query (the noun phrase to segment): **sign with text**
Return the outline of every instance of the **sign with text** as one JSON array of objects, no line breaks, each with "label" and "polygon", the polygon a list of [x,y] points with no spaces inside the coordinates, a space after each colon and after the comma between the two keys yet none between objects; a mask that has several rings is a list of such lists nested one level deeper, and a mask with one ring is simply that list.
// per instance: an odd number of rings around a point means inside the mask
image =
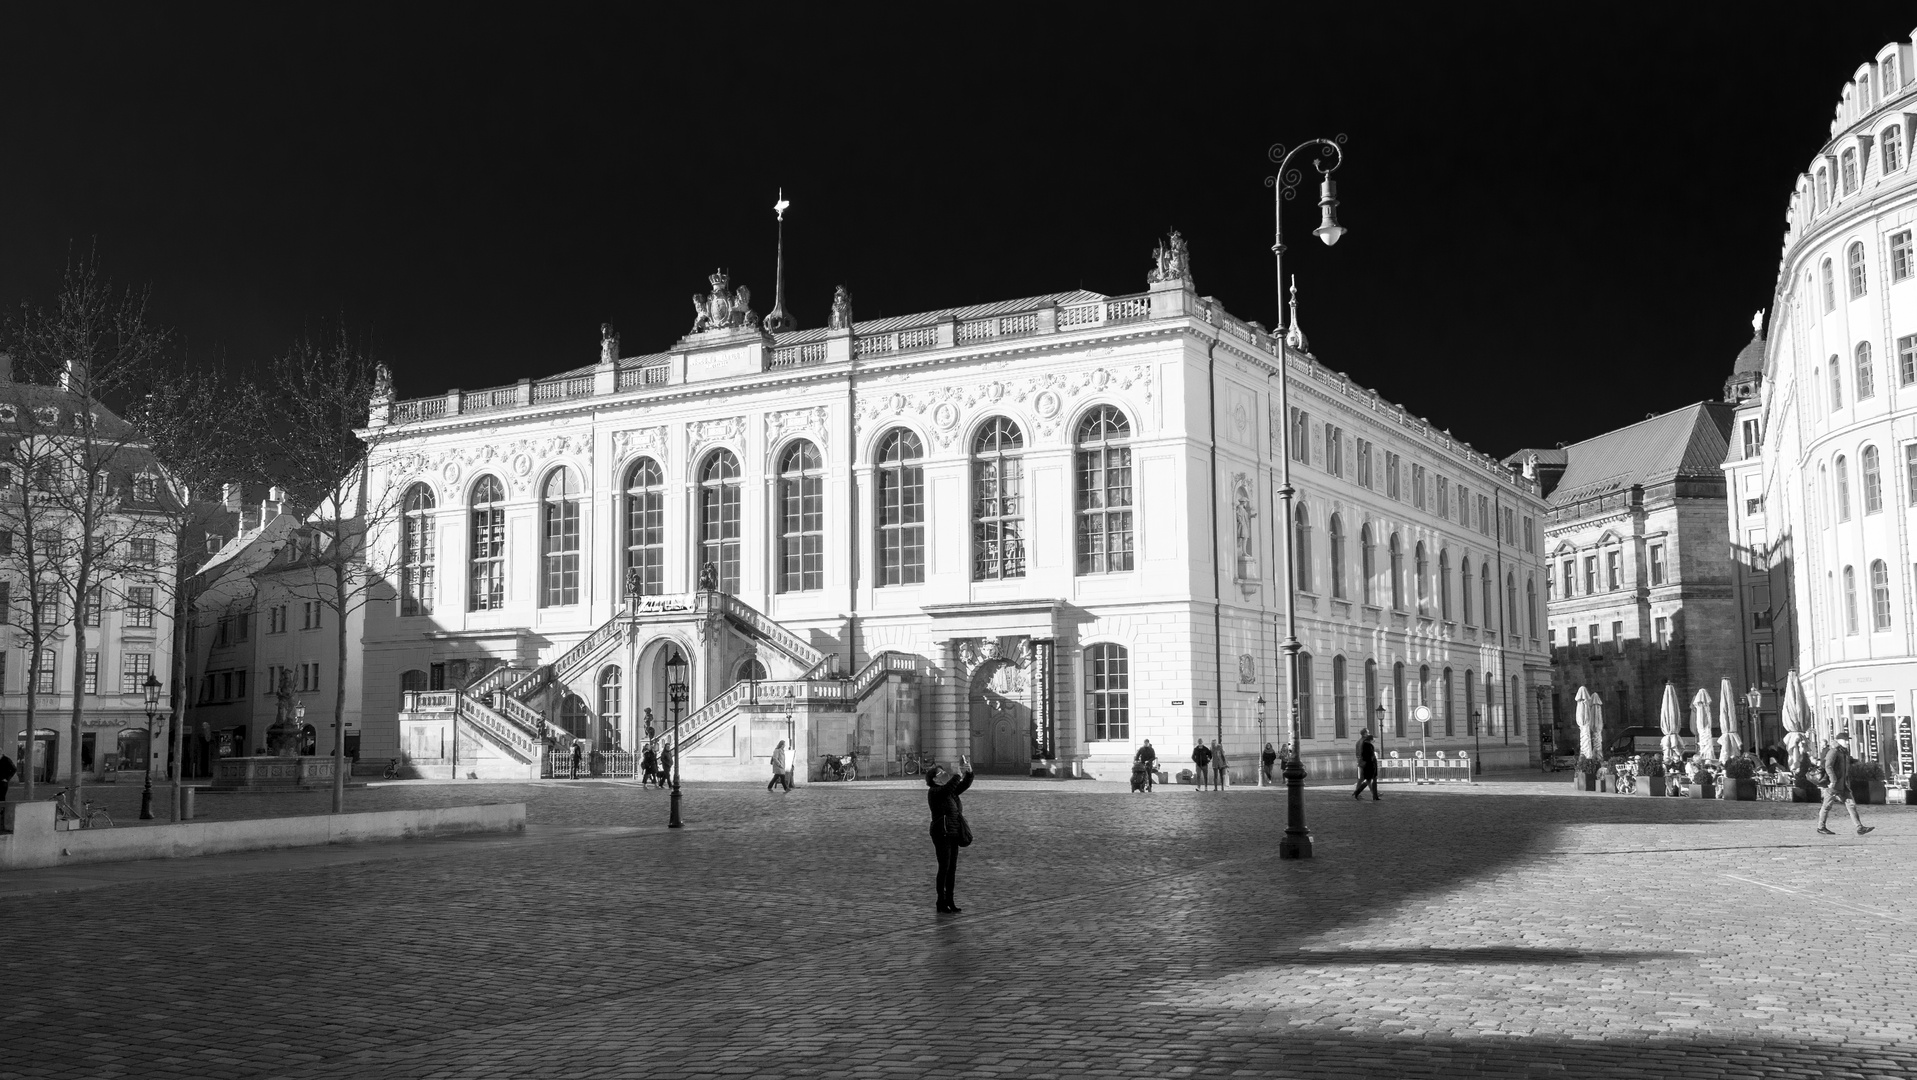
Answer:
[{"label": "sign with text", "polygon": [[634,597],[633,608],[634,614],[661,614],[690,612],[694,609],[692,594],[670,594]]},{"label": "sign with text", "polygon": [[1913,755],[1913,718],[1909,716],[1896,717],[1896,741],[1899,771],[1908,777],[1917,766],[1917,761]]}]

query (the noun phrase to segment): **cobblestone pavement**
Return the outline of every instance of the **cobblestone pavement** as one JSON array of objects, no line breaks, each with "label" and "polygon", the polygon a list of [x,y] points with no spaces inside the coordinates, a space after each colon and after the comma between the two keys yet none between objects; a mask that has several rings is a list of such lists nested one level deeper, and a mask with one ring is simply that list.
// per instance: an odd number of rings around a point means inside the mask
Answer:
[{"label": "cobblestone pavement", "polygon": [[1307,792],[1316,858],[1278,860],[1285,800],[1273,790],[1131,794],[1118,785],[982,779],[965,800],[978,840],[960,861],[957,916],[935,916],[923,791],[903,782],[804,786],[789,795],[742,785],[687,785],[684,831],[665,831],[666,795],[621,782],[402,784],[351,791],[351,809],[524,799],[535,828],[519,842],[430,843],[280,853],[270,873],[244,855],[201,860],[192,877],[133,863],[79,891],[19,895],[59,879],[15,876],[0,904],[8,957],[0,1006],[0,1077],[976,1077],[1247,1076],[1344,1077],[1902,1077],[1917,1074],[1908,974],[1917,964],[1917,906],[1908,897],[1917,850],[1917,807],[1864,807],[1872,836],[1813,834],[1814,807],[1571,794],[1566,782],[1533,776],[1464,789],[1386,787],[1384,802],[1357,802],[1328,785]]}]

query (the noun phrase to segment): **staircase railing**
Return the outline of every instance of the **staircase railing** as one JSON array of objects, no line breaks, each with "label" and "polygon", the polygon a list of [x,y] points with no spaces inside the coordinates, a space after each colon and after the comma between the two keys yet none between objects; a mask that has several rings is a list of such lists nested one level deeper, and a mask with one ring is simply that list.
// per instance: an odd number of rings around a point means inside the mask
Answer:
[{"label": "staircase railing", "polygon": [[817,650],[773,619],[731,594],[718,594],[722,601],[721,611],[728,617],[740,623],[773,645],[807,670],[808,676],[822,664],[830,664],[831,657]]},{"label": "staircase railing", "polygon": [[467,695],[461,695],[456,716],[474,728],[482,732],[523,763],[536,761],[539,745],[536,735],[482,704],[478,700]]},{"label": "staircase railing", "polygon": [[751,695],[753,684],[742,680],[680,720],[676,754],[697,746],[717,730],[729,714],[748,701]]},{"label": "staircase railing", "polygon": [[916,674],[918,669],[917,657],[887,649],[876,656],[849,681],[848,698],[855,702],[862,700],[886,675],[893,673]]},{"label": "staircase railing", "polygon": [[466,689],[468,693],[481,698],[490,695],[511,679],[524,673],[502,664],[489,671],[479,679],[469,684]]},{"label": "staircase railing", "polygon": [[622,605],[613,616],[549,663],[535,668],[506,688],[504,697],[523,699],[542,689],[550,682],[568,675],[587,662],[604,646],[616,637],[624,627],[629,615],[629,608]]}]

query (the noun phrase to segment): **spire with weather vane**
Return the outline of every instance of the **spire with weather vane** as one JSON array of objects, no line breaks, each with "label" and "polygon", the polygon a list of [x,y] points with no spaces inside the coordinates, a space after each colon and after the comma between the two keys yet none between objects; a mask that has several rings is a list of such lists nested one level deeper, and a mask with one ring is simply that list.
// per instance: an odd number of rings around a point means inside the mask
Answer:
[{"label": "spire with weather vane", "polygon": [[778,200],[773,207],[778,219],[778,248],[775,284],[775,296],[773,308],[763,321],[765,332],[774,334],[796,329],[796,320],[785,310],[783,294],[783,214],[790,204],[784,199],[781,187]]}]

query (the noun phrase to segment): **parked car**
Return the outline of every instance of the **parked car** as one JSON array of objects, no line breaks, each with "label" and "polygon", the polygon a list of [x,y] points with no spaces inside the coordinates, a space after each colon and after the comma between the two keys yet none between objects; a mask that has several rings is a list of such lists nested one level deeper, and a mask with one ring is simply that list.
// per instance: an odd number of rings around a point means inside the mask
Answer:
[{"label": "parked car", "polygon": [[[1626,729],[1610,743],[1607,756],[1612,757],[1645,753],[1659,753],[1662,749],[1664,736],[1661,728],[1649,726],[1634,726]],[[1697,741],[1694,736],[1680,735],[1683,755],[1688,758],[1697,752]]]}]

